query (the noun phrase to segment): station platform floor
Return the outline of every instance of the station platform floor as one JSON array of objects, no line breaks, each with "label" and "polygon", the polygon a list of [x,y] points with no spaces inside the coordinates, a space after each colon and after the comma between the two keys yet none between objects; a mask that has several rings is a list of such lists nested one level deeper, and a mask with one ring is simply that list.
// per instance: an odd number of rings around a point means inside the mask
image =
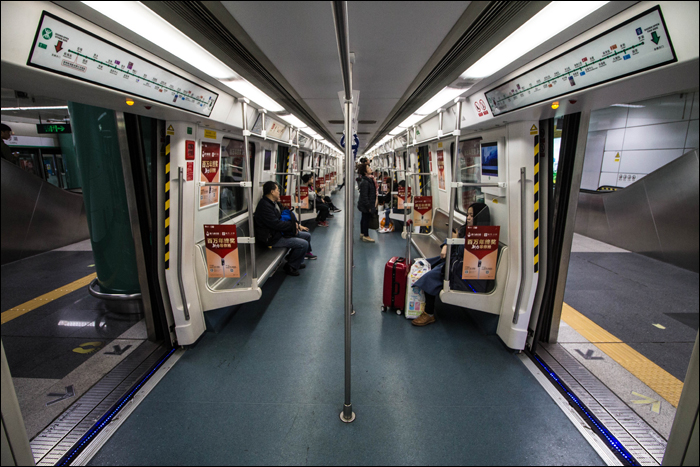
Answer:
[{"label": "station platform floor", "polygon": [[29,439],[31,440],[102,378],[147,340],[145,321],[142,316],[114,312],[107,303],[90,295],[86,286],[95,278],[95,268],[90,239],[2,266],[0,303],[2,311],[2,341]]}]

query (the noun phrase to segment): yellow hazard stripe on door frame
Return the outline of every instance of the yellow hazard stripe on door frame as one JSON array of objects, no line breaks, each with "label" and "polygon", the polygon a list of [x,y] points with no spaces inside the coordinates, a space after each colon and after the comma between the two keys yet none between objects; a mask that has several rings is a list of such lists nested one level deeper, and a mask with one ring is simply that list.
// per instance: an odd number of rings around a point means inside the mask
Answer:
[{"label": "yellow hazard stripe on door frame", "polygon": [[561,319],[603,352],[675,407],[677,408],[683,387],[683,383],[635,350],[579,312],[564,302],[562,309]]},{"label": "yellow hazard stripe on door frame", "polygon": [[164,225],[164,266],[167,271],[169,268],[169,246],[170,214],[170,168],[171,156],[170,147],[171,149],[170,140],[170,135],[166,135],[165,156],[165,182]]},{"label": "yellow hazard stripe on door frame", "polygon": [[539,273],[539,135],[535,135],[534,138],[534,273]]},{"label": "yellow hazard stripe on door frame", "polygon": [[96,273],[91,274],[66,285],[47,293],[1,313],[1,324],[4,324],[37,308],[61,297],[80,288],[87,286],[92,280],[96,278]]}]

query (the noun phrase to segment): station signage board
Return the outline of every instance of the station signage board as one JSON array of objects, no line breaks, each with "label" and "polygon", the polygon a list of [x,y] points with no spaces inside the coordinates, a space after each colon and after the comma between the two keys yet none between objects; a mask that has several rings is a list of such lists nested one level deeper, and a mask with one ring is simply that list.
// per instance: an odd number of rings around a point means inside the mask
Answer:
[{"label": "station signage board", "polygon": [[66,123],[60,123],[58,124],[36,124],[38,134],[57,134],[72,133],[71,125]]},{"label": "station signage board", "polygon": [[216,93],[104,39],[59,17],[44,11],[40,20],[28,60],[27,65],[74,79],[84,81],[177,108],[208,117],[211,113],[218,97]]},{"label": "station signage board", "polygon": [[627,21],[525,73],[485,93],[485,96],[494,116],[499,115],[596,85],[618,79],[678,61],[659,6],[658,5]]}]

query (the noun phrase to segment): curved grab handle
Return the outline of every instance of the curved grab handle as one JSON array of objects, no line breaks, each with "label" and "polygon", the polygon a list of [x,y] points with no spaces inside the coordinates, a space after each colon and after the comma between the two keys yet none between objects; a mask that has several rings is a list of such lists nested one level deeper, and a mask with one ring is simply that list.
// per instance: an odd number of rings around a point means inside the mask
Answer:
[{"label": "curved grab handle", "polygon": [[100,292],[94,288],[97,283],[97,277],[88,285],[89,292],[93,297],[105,300],[120,301],[124,301],[141,299],[142,296],[141,293],[127,294],[116,294]]}]

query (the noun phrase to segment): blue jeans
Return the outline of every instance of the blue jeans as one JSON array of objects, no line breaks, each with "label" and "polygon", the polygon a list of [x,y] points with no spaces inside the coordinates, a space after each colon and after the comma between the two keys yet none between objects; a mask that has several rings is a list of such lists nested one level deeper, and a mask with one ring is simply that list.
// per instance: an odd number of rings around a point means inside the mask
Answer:
[{"label": "blue jeans", "polygon": [[297,237],[286,238],[282,238],[271,247],[290,248],[290,251],[287,256],[287,264],[297,270],[304,260],[304,256],[310,249],[310,245],[309,241],[311,236],[309,232],[298,232]]}]

